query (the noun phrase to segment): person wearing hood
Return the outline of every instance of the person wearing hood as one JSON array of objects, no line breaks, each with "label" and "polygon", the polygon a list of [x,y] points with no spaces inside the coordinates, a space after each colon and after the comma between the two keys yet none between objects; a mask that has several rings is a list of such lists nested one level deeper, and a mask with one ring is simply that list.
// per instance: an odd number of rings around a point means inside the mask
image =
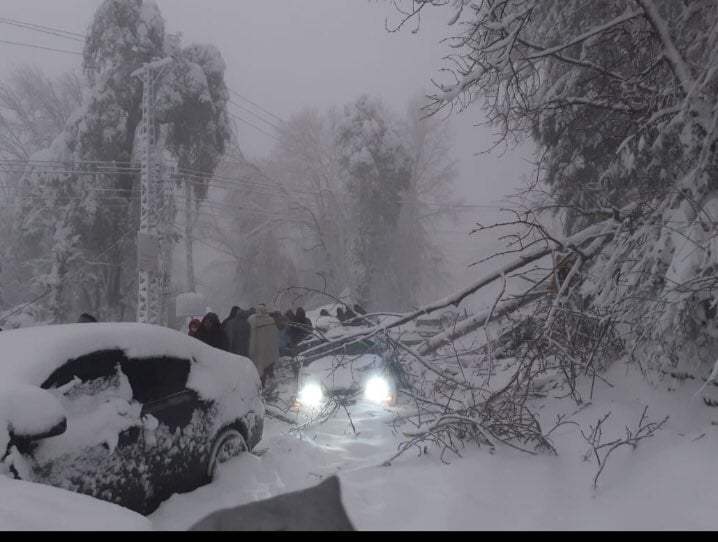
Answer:
[{"label": "person wearing hood", "polygon": [[240,309],[234,317],[227,324],[226,331],[229,343],[229,351],[239,356],[249,357],[249,350],[250,328],[248,321],[249,312]]},{"label": "person wearing hood", "polygon": [[88,313],[82,313],[79,317],[77,321],[77,323],[95,323],[99,321],[95,318],[95,317]]},{"label": "person wearing hood", "polygon": [[229,316],[224,320],[222,322],[222,327],[227,333],[227,325],[231,320],[235,318],[238,313],[241,309],[237,306],[233,306],[231,309]]},{"label": "person wearing hood", "polygon": [[345,323],[346,325],[353,326],[361,325],[361,320],[357,318],[357,314],[353,310],[351,307],[347,306],[346,310],[344,311]]},{"label": "person wearing hood", "polygon": [[228,343],[227,338],[216,313],[211,312],[206,314],[202,321],[200,328],[196,334],[195,337],[209,345],[221,350],[228,351]]},{"label": "person wearing hood", "polygon": [[201,326],[201,322],[198,318],[194,318],[189,322],[188,329],[188,334],[193,337],[196,337],[197,333],[199,330]]},{"label": "person wearing hood", "polygon": [[287,318],[279,311],[275,311],[269,314],[274,320],[279,332],[279,352],[280,356],[291,356],[292,352],[291,352],[288,322]]},{"label": "person wearing hood", "polygon": [[247,319],[250,327],[249,352],[249,357],[254,363],[261,378],[263,387],[268,377],[272,376],[273,370],[273,365],[279,360],[279,331],[273,318],[269,315],[265,304],[258,304],[256,312]]},{"label": "person wearing hood", "polygon": [[313,326],[311,320],[307,317],[303,307],[297,307],[296,314],[292,331],[293,331],[293,343],[298,344],[312,333]]}]

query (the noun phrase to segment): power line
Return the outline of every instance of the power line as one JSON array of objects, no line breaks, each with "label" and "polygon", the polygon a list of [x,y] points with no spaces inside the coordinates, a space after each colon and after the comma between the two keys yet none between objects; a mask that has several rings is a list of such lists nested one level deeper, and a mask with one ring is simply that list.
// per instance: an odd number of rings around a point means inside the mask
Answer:
[{"label": "power line", "polygon": [[5,22],[9,24],[22,25],[35,29],[48,31],[52,31],[73,36],[77,38],[85,38],[85,35],[52,27],[35,24],[5,17],[0,17],[0,22]]},{"label": "power line", "polygon": [[235,114],[230,111],[227,112],[234,118],[254,128],[260,132],[275,140],[280,141],[275,135],[271,134],[247,120]]},{"label": "power line", "polygon": [[230,99],[229,103],[237,107],[248,113],[271,127],[276,130],[281,130],[278,126],[269,121],[245,107]]},{"label": "power line", "polygon": [[[180,174],[191,178],[202,179],[209,178],[209,182],[222,188],[236,188],[235,184],[246,185],[250,188],[255,186],[271,188],[277,191],[271,194],[260,192],[255,193],[267,195],[278,195],[285,196],[289,193],[294,193],[305,198],[313,198],[325,192],[330,192],[343,197],[349,197],[350,195],[340,190],[328,188],[321,190],[302,189],[286,187],[278,181],[274,181],[274,183],[264,183],[248,181],[244,181],[235,178],[218,175],[211,175],[208,173],[178,168],[177,170]],[[402,202],[402,205],[409,206],[420,206],[437,207],[451,209],[502,209],[506,207],[494,205],[478,204],[445,204],[436,202],[420,202],[418,205],[410,202]],[[199,181],[188,181],[200,185],[205,184]],[[225,182],[217,181],[216,179],[231,181]],[[266,177],[271,180],[266,174],[262,174]]]},{"label": "power line", "polygon": [[239,93],[228,87],[227,87],[230,92],[240,98],[244,100],[253,105],[260,110],[276,119],[283,123],[287,123],[282,118],[261,106],[255,102],[246,97]]},{"label": "power line", "polygon": [[[220,252],[233,257],[237,259],[237,255],[236,255],[203,240],[192,236],[189,237],[194,241],[209,247]],[[171,222],[170,226],[174,228],[181,233],[184,238],[186,238],[185,232],[178,226],[172,223]]]},{"label": "power line", "polygon": [[74,174],[89,175],[132,174],[140,172],[140,170],[135,168],[118,168],[102,170],[73,169],[65,168],[64,169],[38,166],[32,166],[31,171],[26,168],[22,168],[0,164],[0,170],[7,173],[26,174],[34,173],[39,174],[49,174],[70,175]]},{"label": "power line", "polygon": [[108,166],[117,164],[133,166],[139,169],[140,165],[136,162],[122,161],[107,161],[97,160],[93,161],[89,160],[47,160],[25,159],[0,159],[0,163],[36,164],[59,164],[63,165],[74,164],[91,164],[108,165]]},{"label": "power line", "polygon": [[[325,192],[331,192],[343,197],[347,197],[351,195],[335,189],[326,189],[322,191],[290,188],[276,181],[269,183],[254,182],[198,171],[180,168],[171,168],[188,182],[198,186],[208,186],[212,185],[222,188],[235,190],[243,188],[257,195],[284,198],[293,193],[297,198],[311,199]],[[44,165],[37,167],[48,168],[36,172],[48,175],[62,175],[85,174],[89,175],[106,174],[138,173],[140,168],[109,168],[105,171],[100,170],[62,169]],[[446,204],[430,202],[412,203],[403,201],[402,206],[423,207],[437,207],[447,209],[463,210],[480,209],[501,209],[501,206],[474,204]],[[132,189],[87,187],[82,190],[116,192],[132,192]],[[27,169],[9,169],[0,163],[0,172],[11,173],[27,173]],[[11,184],[7,181],[0,187],[8,189],[21,187],[25,185],[15,183]],[[265,188],[264,192],[255,188]]]},{"label": "power line", "polygon": [[84,39],[61,33],[65,31],[55,29],[51,29],[48,27],[41,27],[38,25],[34,25],[0,17],[0,24],[5,24],[25,29],[50,35],[79,42],[84,44]]},{"label": "power line", "polygon": [[[235,188],[237,184],[252,187],[267,187],[278,191],[278,193],[294,192],[303,195],[314,196],[320,193],[316,191],[304,190],[293,188],[286,188],[283,184],[268,177],[263,176],[274,182],[270,183],[264,183],[256,181],[248,181],[232,177],[228,177],[220,175],[210,175],[209,173],[186,169],[178,168],[177,171],[182,175],[192,178],[203,179],[207,179],[217,185],[223,185],[229,188]],[[220,182],[215,179],[222,181],[229,181],[227,182]],[[196,184],[202,184],[199,180]]]},{"label": "power line", "polygon": [[82,53],[77,51],[72,51],[54,48],[41,46],[30,44],[5,40],[0,39],[0,43],[8,44],[12,45],[21,46],[32,48],[45,50],[77,55],[82,56]]}]

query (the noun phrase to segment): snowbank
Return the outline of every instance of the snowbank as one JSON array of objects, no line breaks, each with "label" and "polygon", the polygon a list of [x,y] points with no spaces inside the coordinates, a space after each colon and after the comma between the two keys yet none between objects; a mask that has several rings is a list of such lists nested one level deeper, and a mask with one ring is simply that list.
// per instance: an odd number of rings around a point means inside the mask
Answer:
[{"label": "snowbank", "polygon": [[0,477],[0,530],[26,530],[141,531],[153,530],[151,522],[146,518],[125,508],[83,495],[45,485]]},{"label": "snowbank", "polygon": [[[533,456],[500,446],[493,455],[471,444],[461,449],[461,459],[447,451],[442,460],[440,448],[428,443],[425,454],[415,447],[385,467],[381,466],[406,438],[391,425],[396,409],[379,408],[360,402],[349,408],[351,421],[343,410],[325,422],[296,432],[283,422],[268,419],[261,447],[267,449],[261,457],[246,455],[220,466],[217,481],[192,493],[174,496],[151,516],[156,529],[184,529],[213,511],[312,486],[334,473],[340,476],[343,505],[358,530],[488,530],[492,529],[585,530],[591,529],[698,530],[718,528],[718,495],[714,490],[715,451],[718,447],[718,427],[710,423],[716,412],[692,397],[700,383],[687,381],[672,392],[651,387],[638,372],[617,362],[604,376],[614,387],[597,382],[593,400],[579,409],[571,400],[557,400],[550,395],[537,404],[543,428],[550,429],[560,413],[580,426],[567,424],[550,433],[559,456]],[[625,426],[634,427],[646,405],[648,418],[655,421],[671,416],[665,426],[652,438],[641,441],[635,450],[624,446],[613,453],[595,491],[592,486],[597,467],[591,456],[584,460],[588,447],[580,433],[609,411],[603,438],[607,442],[625,435]],[[591,380],[582,382],[587,398]]]}]

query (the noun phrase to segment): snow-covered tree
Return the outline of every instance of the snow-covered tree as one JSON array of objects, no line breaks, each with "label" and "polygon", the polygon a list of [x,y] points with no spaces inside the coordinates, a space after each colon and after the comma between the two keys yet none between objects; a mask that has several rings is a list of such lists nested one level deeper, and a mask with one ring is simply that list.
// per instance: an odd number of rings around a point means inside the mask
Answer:
[{"label": "snow-covered tree", "polygon": [[170,53],[174,60],[161,77],[157,93],[158,121],[167,126],[165,145],[177,164],[179,179],[185,183],[184,199],[185,215],[185,241],[187,268],[187,289],[192,292],[195,288],[193,246],[192,242],[197,205],[206,197],[209,180],[219,165],[227,143],[232,139],[232,133],[227,112],[228,92],[224,80],[225,64],[219,51],[215,46],[193,44],[181,50],[178,38],[173,41]]},{"label": "snow-covered tree", "polygon": [[[289,218],[288,206],[290,200],[281,186],[235,149],[234,153],[225,157],[218,169],[217,188],[213,189],[208,199],[200,203],[198,210],[200,217],[198,230],[204,243],[227,256],[225,260],[206,266],[198,280],[210,293],[210,297],[215,298],[228,309],[235,304],[247,307],[262,303],[272,304],[282,290],[297,284],[297,271],[293,259],[291,231],[294,225]],[[223,278],[217,280],[213,278],[215,273]]]},{"label": "snow-covered tree", "polygon": [[[298,285],[323,291],[337,298],[358,278],[352,275],[358,256],[353,250],[356,245],[361,204],[367,206],[367,200],[361,200],[359,190],[350,190],[351,178],[348,161],[342,159],[341,122],[346,122],[343,113],[332,109],[323,114],[314,109],[307,109],[278,125],[279,142],[262,168],[284,188],[289,207],[288,220],[293,224],[287,234],[292,237],[290,256],[299,272]],[[429,298],[440,273],[441,249],[432,243],[432,230],[449,215],[451,187],[455,172],[450,153],[451,141],[447,123],[434,118],[422,119],[419,100],[411,100],[405,119],[387,117],[401,143],[400,152],[407,156],[410,172],[396,205],[392,210],[395,226],[388,222],[383,240],[386,244],[385,255],[374,262],[376,267],[371,286],[375,299],[381,299],[383,306],[394,310],[416,306],[420,297]]]},{"label": "snow-covered tree", "polygon": [[[64,128],[65,124],[82,100],[82,82],[76,74],[68,73],[54,79],[47,76],[37,68],[25,66],[14,69],[0,86],[0,176],[2,187],[0,191],[0,201],[3,209],[0,215],[0,255],[3,263],[0,272],[0,309],[5,315],[16,312],[15,308],[31,295],[33,285],[29,279],[36,267],[37,260],[43,256],[44,251],[40,245],[28,242],[22,235],[23,202],[27,196],[43,208],[44,194],[23,195],[22,178],[29,165],[29,159],[36,152],[48,146]],[[19,318],[29,310],[38,317],[34,307],[20,307]],[[42,170],[62,168],[60,164],[40,164]]]},{"label": "snow-covered tree", "polygon": [[292,257],[299,269],[307,269],[297,277],[301,285],[327,291],[330,295],[337,296],[347,287],[350,220],[346,215],[346,184],[345,173],[339,163],[336,128],[337,113],[333,109],[322,115],[316,109],[305,109],[278,126],[279,140],[263,168],[286,189],[286,197],[288,201],[288,218],[292,223]]},{"label": "snow-covered tree", "polygon": [[[166,36],[162,17],[156,4],[150,0],[106,0],[98,7],[88,31],[83,56],[89,87],[81,107],[66,122],[63,130],[47,148],[32,158],[68,164],[62,171],[30,170],[25,175],[26,200],[23,227],[27,238],[45,246],[45,253],[53,255],[53,263],[41,262],[37,277],[38,284],[56,290],[50,296],[60,301],[54,303],[53,320],[65,320],[71,311],[91,310],[104,319],[121,320],[133,317],[137,275],[135,261],[139,182],[137,149],[142,110],[142,80],[131,75],[146,62],[171,55],[174,60],[170,69],[161,73],[156,85],[158,156],[170,155],[181,168],[201,171],[195,196],[204,197],[204,179],[213,173],[230,133],[226,116],[227,92],[223,82],[224,64],[218,51],[210,46],[194,45],[181,49],[175,36]],[[33,202],[40,197],[54,212],[40,214]]]},{"label": "snow-covered tree", "polygon": [[81,103],[83,83],[77,73],[69,72],[54,79],[47,76],[38,67],[22,66],[10,72],[4,82],[0,83],[0,155],[4,159],[26,161],[33,152],[48,147],[55,136],[61,132],[70,116]]},{"label": "snow-covered tree", "polygon": [[389,238],[390,247],[388,260],[381,269],[381,277],[376,283],[377,297],[383,300],[387,307],[392,307],[396,310],[407,310],[438,297],[445,269],[443,263],[445,258],[442,248],[435,240],[434,232],[442,225],[454,223],[455,212],[452,206],[452,186],[457,174],[451,151],[452,140],[448,120],[424,116],[419,99],[412,99],[409,104],[405,118],[400,125],[405,145],[411,160],[411,172],[406,188],[401,194],[401,203],[395,230]]},{"label": "snow-covered tree", "polygon": [[345,168],[347,175],[347,190],[353,200],[352,207],[355,215],[353,224],[356,229],[353,233],[351,250],[354,264],[356,300],[364,306],[379,307],[382,303],[371,290],[381,261],[389,257],[389,237],[395,231],[401,204],[402,192],[408,187],[411,174],[411,159],[404,143],[400,128],[380,102],[365,95],[353,103],[346,105],[338,126],[338,143],[340,151],[340,164]]},{"label": "snow-covered tree", "polygon": [[624,322],[631,354],[663,367],[692,362],[707,371],[714,362],[716,286],[716,181],[718,111],[714,106],[718,89],[718,4],[709,0],[678,2],[670,0],[602,0],[594,2],[547,0],[488,0],[477,2],[414,2],[404,18],[411,18],[434,5],[452,10],[456,50],[452,60],[454,80],[441,85],[434,97],[436,110],[451,104],[461,107],[479,101],[489,119],[505,137],[533,136],[539,144],[539,178],[548,188],[550,199],[539,202],[544,206],[569,209],[566,231],[572,232],[594,222],[606,221],[608,244],[598,257],[583,263],[580,253],[582,307]]}]

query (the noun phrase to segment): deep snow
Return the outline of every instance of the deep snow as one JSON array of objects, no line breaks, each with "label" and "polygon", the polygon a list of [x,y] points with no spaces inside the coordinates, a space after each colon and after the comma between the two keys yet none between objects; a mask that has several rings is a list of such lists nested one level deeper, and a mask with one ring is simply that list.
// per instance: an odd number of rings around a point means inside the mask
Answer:
[{"label": "deep snow", "polygon": [[441,463],[441,450],[429,444],[425,455],[412,448],[387,467],[383,465],[404,438],[390,426],[396,410],[360,402],[348,409],[357,434],[342,408],[325,423],[292,432],[289,424],[268,418],[260,450],[266,450],[261,456],[245,455],[220,466],[216,481],[189,494],[173,496],[150,516],[155,529],[184,530],[212,511],[315,485],[323,478],[336,472],[341,479],[343,503],[356,528],[361,530],[552,529],[567,530],[580,529],[718,529],[718,496],[715,491],[715,451],[718,445],[718,413],[691,396],[699,386],[696,382],[670,383],[677,391],[666,391],[666,382],[652,388],[637,371],[617,361],[604,376],[614,387],[597,383],[594,400],[580,409],[568,400],[545,399],[541,414],[542,425],[550,429],[561,411],[567,413],[584,431],[610,410],[603,437],[606,442],[625,435],[625,426],[635,427],[646,404],[651,422],[670,414],[670,419],[654,437],[640,442],[634,451],[627,446],[614,451],[594,491],[595,460],[583,460],[588,447],[576,425],[562,425],[550,435],[560,455],[531,456],[508,448],[498,448],[494,454],[470,444],[459,458],[448,452],[443,456],[450,464]]},{"label": "deep snow", "polygon": [[102,530],[139,531],[152,530],[152,523],[145,517],[122,507],[84,495],[46,485],[16,480],[0,476],[0,530],[46,530],[50,531],[69,530],[95,531]]},{"label": "deep snow", "polygon": [[[343,503],[357,530],[557,529],[562,530],[606,529],[699,530],[718,528],[718,496],[715,491],[715,451],[718,446],[718,412],[692,396],[701,385],[694,380],[660,382],[652,388],[635,369],[616,362],[604,376],[613,386],[597,383],[594,400],[579,409],[568,400],[542,399],[541,420],[544,428],[551,428],[557,415],[563,412],[582,427],[562,425],[550,435],[560,455],[533,456],[499,446],[494,454],[469,444],[458,458],[447,452],[442,463],[440,449],[428,444],[425,454],[413,448],[387,466],[382,465],[405,437],[390,425],[396,412],[410,407],[380,407],[361,401],[349,408],[350,419],[342,408],[325,422],[296,431],[287,423],[269,417],[256,455],[245,454],[219,466],[216,481],[190,493],[173,496],[146,520],[126,509],[55,488],[0,478],[0,529],[131,529],[184,530],[210,512],[314,485],[334,472],[340,476]],[[670,414],[669,422],[652,438],[641,441],[635,451],[626,446],[614,452],[594,491],[595,460],[583,458],[588,448],[580,433],[610,410],[604,434],[605,442],[624,435],[626,426],[634,427],[646,405],[652,422]],[[288,413],[302,423],[303,415]]]}]

